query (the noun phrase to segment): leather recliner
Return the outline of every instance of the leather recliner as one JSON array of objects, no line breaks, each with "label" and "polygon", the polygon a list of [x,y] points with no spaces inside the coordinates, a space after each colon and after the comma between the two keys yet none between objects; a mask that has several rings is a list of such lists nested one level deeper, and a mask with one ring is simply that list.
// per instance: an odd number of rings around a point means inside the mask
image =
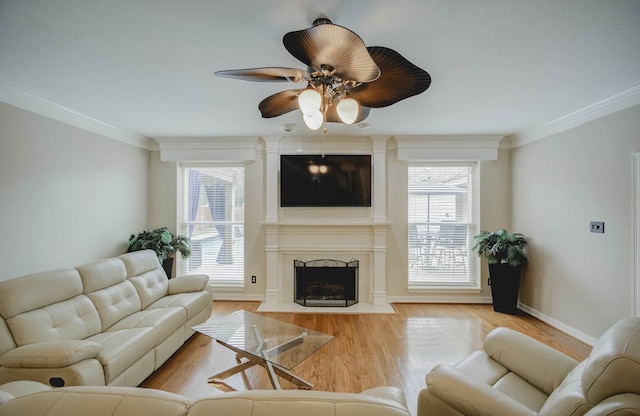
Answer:
[{"label": "leather recliner", "polygon": [[599,338],[587,359],[579,362],[561,352],[518,332],[505,328],[497,328],[489,333],[485,339],[482,351],[476,351],[454,366],[443,364],[436,366],[426,377],[427,387],[418,394],[418,416],[472,415],[549,416],[563,416],[640,415],[640,318],[627,318],[616,323]]}]

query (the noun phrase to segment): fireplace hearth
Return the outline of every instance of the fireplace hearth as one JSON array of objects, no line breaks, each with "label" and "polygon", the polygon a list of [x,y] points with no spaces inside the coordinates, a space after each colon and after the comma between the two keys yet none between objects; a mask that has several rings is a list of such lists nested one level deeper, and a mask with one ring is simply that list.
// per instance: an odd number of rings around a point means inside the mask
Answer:
[{"label": "fireplace hearth", "polygon": [[300,305],[313,307],[320,306],[340,306],[347,307],[358,303],[358,278],[359,260],[352,260],[348,262],[330,259],[320,259],[304,262],[296,258],[294,262],[294,301]]}]

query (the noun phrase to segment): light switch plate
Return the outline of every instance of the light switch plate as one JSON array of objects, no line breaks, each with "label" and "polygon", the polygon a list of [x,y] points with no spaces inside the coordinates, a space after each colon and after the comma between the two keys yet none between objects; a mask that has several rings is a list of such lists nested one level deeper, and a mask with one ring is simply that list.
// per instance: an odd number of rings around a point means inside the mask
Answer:
[{"label": "light switch plate", "polygon": [[595,233],[604,233],[604,222],[591,221],[590,224],[590,232]]}]

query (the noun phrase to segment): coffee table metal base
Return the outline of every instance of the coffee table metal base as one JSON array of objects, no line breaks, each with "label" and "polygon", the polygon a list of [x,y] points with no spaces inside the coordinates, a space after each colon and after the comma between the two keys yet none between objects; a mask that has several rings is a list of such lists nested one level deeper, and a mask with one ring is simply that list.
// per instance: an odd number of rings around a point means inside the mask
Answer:
[{"label": "coffee table metal base", "polygon": [[[225,384],[223,380],[231,376],[244,371],[254,366],[259,365],[266,369],[271,383],[274,389],[281,390],[280,384],[278,380],[278,376],[290,382],[300,388],[309,390],[314,386],[307,381],[301,378],[287,370],[263,358],[250,354],[222,341],[217,340],[218,343],[235,352],[238,365],[214,375],[208,378],[208,383],[217,384]],[[242,358],[246,359],[247,361],[242,362]]]}]

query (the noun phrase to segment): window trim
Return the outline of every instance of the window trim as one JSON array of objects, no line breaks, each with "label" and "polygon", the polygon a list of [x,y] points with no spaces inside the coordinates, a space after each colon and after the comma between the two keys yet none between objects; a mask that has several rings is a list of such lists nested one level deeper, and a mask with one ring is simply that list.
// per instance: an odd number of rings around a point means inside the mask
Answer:
[{"label": "window trim", "polygon": [[[417,282],[409,279],[409,235],[407,235],[407,289],[409,293],[449,293],[453,292],[458,293],[479,293],[481,290],[481,261],[472,251],[469,255],[471,274],[470,281],[464,282],[454,282],[450,281],[436,282]],[[479,233],[480,227],[480,168],[481,164],[477,161],[449,161],[445,162],[431,161],[408,161],[407,170],[407,181],[409,168],[424,167],[472,167],[472,220],[471,235],[475,235]],[[407,231],[410,223],[408,215],[409,190],[407,186]]]},{"label": "window trim", "polygon": [[[185,170],[191,168],[243,168],[246,182],[246,162],[226,162],[178,162],[176,165],[176,192],[177,196],[176,217],[176,230],[183,230],[191,224],[203,223],[199,221],[184,221],[185,214],[184,192],[185,178]],[[239,279],[219,280],[214,281],[210,276],[208,286],[223,291],[244,291],[246,287],[245,281],[246,271],[246,244],[243,250],[243,263],[242,278]],[[179,275],[189,273],[186,269],[186,261],[179,256],[176,256],[176,269]],[[239,223],[232,220],[231,224]],[[244,226],[247,222],[240,223]]]}]

